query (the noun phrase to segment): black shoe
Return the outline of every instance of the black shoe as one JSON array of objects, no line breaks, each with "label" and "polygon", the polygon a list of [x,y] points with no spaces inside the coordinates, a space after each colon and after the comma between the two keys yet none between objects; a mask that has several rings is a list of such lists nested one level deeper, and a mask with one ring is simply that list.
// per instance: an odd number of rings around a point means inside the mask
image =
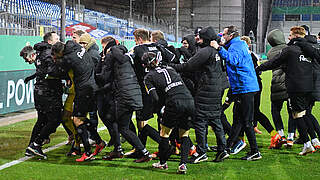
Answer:
[{"label": "black shoe", "polygon": [[148,153],[147,155],[144,155],[140,158],[133,161],[137,163],[147,162],[152,160],[152,156]]},{"label": "black shoe", "polygon": [[246,153],[248,154],[240,159],[243,160],[245,160],[252,161],[261,159],[262,157],[260,152],[254,152],[252,153],[251,151],[250,153]]},{"label": "black shoe", "polygon": [[209,160],[208,159],[207,155],[206,154],[206,153],[202,154],[198,154],[197,156],[195,155],[193,155],[189,160],[188,158],[188,163],[195,164],[201,162]]},{"label": "black shoe", "polygon": [[114,159],[117,158],[123,158],[124,156],[124,155],[123,151],[114,151],[110,152],[110,153],[105,155],[105,156],[102,157],[103,160],[109,160],[109,161]]},{"label": "black shoe", "polygon": [[299,137],[295,140],[294,139],[294,144],[304,144],[303,140]]},{"label": "black shoe", "polygon": [[25,156],[31,156],[36,155],[34,153],[27,148],[25,152]]},{"label": "black shoe", "polygon": [[47,159],[47,156],[44,152],[43,154],[42,147],[40,146],[35,146],[33,143],[27,148],[36,155],[37,155],[44,158],[45,159]]},{"label": "black shoe", "polygon": [[215,157],[214,162],[222,162],[222,161],[230,156],[227,152],[228,151],[221,151],[223,152],[218,152],[216,155],[216,159]]}]

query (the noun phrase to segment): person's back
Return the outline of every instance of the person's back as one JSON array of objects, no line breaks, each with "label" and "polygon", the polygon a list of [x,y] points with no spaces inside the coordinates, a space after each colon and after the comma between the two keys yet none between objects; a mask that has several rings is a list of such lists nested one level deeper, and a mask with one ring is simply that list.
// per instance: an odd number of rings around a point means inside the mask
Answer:
[{"label": "person's back", "polygon": [[[183,82],[180,76],[172,67],[166,66],[160,66],[153,69],[151,69],[149,73],[146,75],[145,79],[147,79],[153,83],[157,91],[159,91],[163,94],[165,94],[165,101],[167,102],[176,99],[183,98],[188,99],[192,99],[192,97],[190,93]],[[162,76],[158,75],[160,74],[164,75]]]},{"label": "person's back", "polygon": [[95,83],[94,76],[94,64],[89,54],[85,52],[85,49],[80,46],[72,41],[67,41],[64,51],[64,58],[66,62],[74,72],[74,79],[76,91],[77,91],[83,88],[90,88],[94,89],[96,85]]},{"label": "person's back", "polygon": [[[285,74],[282,67],[279,67],[272,70],[271,92],[271,101],[275,101],[280,100],[287,99],[288,97],[285,85]],[[283,32],[277,29],[275,29],[268,34],[267,39],[269,43],[272,47],[268,52],[267,55],[268,59],[272,59],[273,58],[282,51],[283,48],[287,47],[285,40],[285,38]]]}]

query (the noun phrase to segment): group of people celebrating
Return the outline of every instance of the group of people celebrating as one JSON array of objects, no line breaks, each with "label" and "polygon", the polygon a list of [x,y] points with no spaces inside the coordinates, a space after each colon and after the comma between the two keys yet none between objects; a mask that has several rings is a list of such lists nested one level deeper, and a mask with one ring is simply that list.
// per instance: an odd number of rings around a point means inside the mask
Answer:
[{"label": "group of people celebrating", "polygon": [[[114,146],[113,150],[102,157],[103,161],[126,157],[133,157],[137,163],[146,162],[159,157],[159,162],[151,164],[154,168],[168,169],[167,160],[179,147],[181,158],[177,172],[183,174],[187,172],[187,163],[197,163],[208,160],[207,150],[217,151],[214,161],[221,162],[232,154],[238,154],[246,145],[243,134],[246,134],[251,149],[241,160],[258,160],[262,158],[257,145],[255,133],[261,133],[257,128],[257,121],[267,130],[271,137],[271,143],[269,148],[292,147],[294,135],[297,127],[304,147],[299,154],[304,155],[313,152],[320,147],[319,139],[320,129],[318,122],[311,113],[315,101],[320,97],[315,74],[319,73],[319,46],[313,36],[306,34],[306,27],[291,27],[289,44],[285,45],[284,34],[279,30],[273,30],[268,35],[268,41],[272,47],[268,54],[269,61],[259,66],[257,56],[249,50],[252,41],[246,36],[241,36],[236,26],[225,27],[223,33],[217,34],[212,27],[197,28],[193,34],[182,38],[180,49],[167,44],[161,31],[150,32],[145,29],[135,29],[134,34],[136,45],[130,51],[111,35],[101,39],[102,51],[101,53],[94,38],[82,30],[73,31],[72,39],[64,43],[59,41],[59,36],[54,32],[45,33],[43,41],[32,46],[25,46],[19,54],[27,63],[36,65],[36,73],[24,79],[26,83],[35,78],[34,99],[38,117],[33,129],[25,155],[30,156],[37,155],[46,159],[47,155],[42,150],[43,145],[50,142],[49,136],[56,131],[57,127],[62,123],[72,142],[68,156],[81,155],[77,162],[92,160],[106,147]],[[259,109],[262,86],[260,75],[264,70],[273,70],[273,79],[271,85],[272,116],[276,129],[272,126],[269,120]],[[284,101],[288,101],[289,124],[288,137],[286,138],[280,112]],[[108,142],[102,140],[97,130],[99,116],[111,135]],[[216,137],[217,146],[207,146],[208,125],[212,127]],[[146,148],[148,136],[159,145],[158,152],[151,154]],[[232,127],[223,112],[234,102],[233,111],[233,122]],[[121,137],[134,147],[130,152],[124,154]],[[147,123],[153,118],[157,114],[158,131]],[[190,127],[195,129],[196,144],[195,146],[189,136]],[[227,99],[222,104],[222,97],[228,87]],[[135,111],[137,133],[132,117]],[[63,93],[69,94],[63,104],[62,97]],[[92,141],[96,147],[92,153],[91,147]],[[84,151],[79,147],[82,142]]]}]

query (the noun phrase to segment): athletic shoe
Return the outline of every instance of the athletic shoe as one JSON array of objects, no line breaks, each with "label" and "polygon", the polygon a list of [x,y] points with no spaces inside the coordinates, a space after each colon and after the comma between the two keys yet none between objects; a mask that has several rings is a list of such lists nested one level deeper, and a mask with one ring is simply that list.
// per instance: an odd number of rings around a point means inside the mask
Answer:
[{"label": "athletic shoe", "polygon": [[287,142],[286,137],[284,136],[280,138],[279,142],[275,147],[275,149],[279,149],[283,146],[281,145],[285,145]]},{"label": "athletic shoe", "polygon": [[294,144],[304,144],[303,140],[299,137],[295,140],[294,139]]},{"label": "athletic shoe", "polygon": [[157,163],[153,163],[152,166],[154,168],[165,170],[169,169],[168,168],[168,167],[167,163],[162,164],[159,162]]},{"label": "athletic shoe", "polygon": [[152,158],[157,158],[159,155],[159,151],[157,151],[152,154]]},{"label": "athletic shoe", "polygon": [[95,156],[101,152],[106,146],[106,144],[103,140],[100,144],[96,144],[96,146],[95,150],[93,154],[93,156]]},{"label": "athletic shoe", "polygon": [[33,156],[35,154],[27,148],[25,152],[25,156]]},{"label": "athletic shoe", "polygon": [[79,147],[71,147],[70,151],[65,155],[68,156],[72,156],[81,155],[81,148]]},{"label": "athletic shoe", "polygon": [[258,134],[262,134],[262,131],[259,130],[258,127],[254,127],[254,132]]},{"label": "athletic shoe", "polygon": [[240,159],[243,160],[252,161],[261,159],[262,157],[260,152],[254,152],[256,153],[249,152],[251,153],[246,153],[248,154]]},{"label": "athletic shoe", "polygon": [[45,159],[47,159],[47,156],[44,152],[43,154],[42,147],[40,146],[35,146],[34,143],[30,143],[32,144],[28,146],[28,149],[36,155],[37,155]]},{"label": "athletic shoe", "polygon": [[280,141],[281,137],[278,133],[271,138],[271,142],[269,148],[269,149],[273,149],[277,147]]},{"label": "athletic shoe", "polygon": [[124,156],[123,152],[121,151],[113,151],[109,153],[109,154],[102,157],[103,160],[112,160],[116,158],[123,158]]},{"label": "athletic shoe", "polygon": [[318,139],[314,139],[313,141],[312,139],[312,144],[315,149],[316,150],[320,149],[320,143]]},{"label": "athletic shoe", "polygon": [[193,145],[190,149],[189,152],[189,156],[191,156],[195,154],[196,152],[196,146]]},{"label": "athletic shoe", "polygon": [[148,153],[147,155],[143,155],[141,158],[134,160],[134,162],[139,163],[147,162],[152,160],[152,156]]},{"label": "athletic shoe", "polygon": [[132,150],[124,154],[125,157],[130,158],[137,158],[138,156],[138,154],[135,149],[132,149]]},{"label": "athletic shoe", "polygon": [[303,147],[301,153],[300,151],[299,155],[307,155],[309,153],[314,153],[315,151],[315,149],[312,145],[308,147],[305,146]]},{"label": "athletic shoe", "polygon": [[186,174],[187,169],[187,165],[186,164],[183,164],[179,165],[177,172],[179,174]]},{"label": "athletic shoe", "polygon": [[235,154],[239,153],[241,150],[245,148],[247,144],[242,140],[238,140],[238,141],[233,147],[230,152],[230,154],[234,155]]},{"label": "athletic shoe", "polygon": [[94,160],[94,157],[92,153],[91,154],[83,153],[82,157],[78,159],[76,159],[77,162],[81,162],[85,161]]},{"label": "athletic shoe", "polygon": [[228,151],[221,151],[223,152],[219,152],[216,154],[216,158],[212,161],[217,162],[222,162],[222,161],[230,156],[227,152]]},{"label": "athletic shoe", "polygon": [[294,143],[293,140],[294,139],[287,139],[287,141],[285,145],[283,145],[287,148],[292,148]]},{"label": "athletic shoe", "polygon": [[210,146],[209,145],[208,150],[210,149],[210,151],[215,152],[219,151],[217,150],[217,146]]},{"label": "athletic shoe", "polygon": [[197,156],[193,155],[189,160],[188,158],[188,162],[194,164],[205,161],[209,160],[208,159],[208,158],[206,154],[206,153],[200,155],[199,153]]}]

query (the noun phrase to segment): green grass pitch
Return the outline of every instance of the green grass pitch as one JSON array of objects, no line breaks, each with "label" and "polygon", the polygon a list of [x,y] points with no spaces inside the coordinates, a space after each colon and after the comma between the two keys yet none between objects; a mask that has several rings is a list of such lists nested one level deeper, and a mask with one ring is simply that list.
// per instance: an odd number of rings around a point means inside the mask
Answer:
[{"label": "green grass pitch", "polygon": [[[101,160],[102,155],[112,150],[112,148],[106,148],[98,155],[96,160],[82,163],[75,162],[76,157],[66,157],[65,153],[69,150],[70,146],[65,145],[55,150],[48,152],[48,160],[40,160],[34,158],[0,171],[0,179],[10,180],[11,179],[51,179],[55,180],[59,179],[64,180],[68,179],[72,180],[79,179],[180,179],[283,179],[320,179],[320,152],[301,157],[297,155],[301,149],[302,145],[296,145],[291,149],[269,150],[270,137],[266,130],[259,124],[259,129],[263,131],[263,134],[257,136],[257,142],[263,157],[261,160],[253,162],[241,161],[240,159],[248,150],[248,145],[243,151],[236,155],[231,155],[230,158],[221,163],[213,163],[215,152],[208,152],[209,161],[198,164],[192,164],[188,165],[188,171],[186,175],[179,175],[175,173],[179,162],[179,156],[172,156],[168,163],[169,169],[164,171],[160,170],[152,169],[151,164],[159,160],[152,160],[151,162],[139,164],[133,162],[133,159],[120,159],[112,161],[107,161]],[[35,119],[21,122],[0,128],[0,165],[7,163],[20,158],[24,156],[24,151],[27,145]],[[262,76],[264,86],[261,101],[261,111],[266,114],[273,124],[270,111],[270,90],[271,72],[265,72]],[[51,142],[49,146],[57,144],[66,140],[67,136],[62,127],[60,126],[55,134],[51,135]],[[149,138],[147,148],[151,152],[157,151],[157,145]],[[215,136],[210,129],[208,137],[208,141],[209,145],[216,145]],[[286,107],[284,104],[282,115],[285,126],[285,131],[287,131],[287,116]],[[314,108],[313,113],[320,120],[320,106],[318,102]],[[107,141],[110,140],[106,129],[100,132],[103,139]],[[232,122],[232,106],[226,112],[229,121]],[[123,146],[125,151],[129,151],[131,147],[127,142]],[[191,130],[191,139],[195,142],[194,130]],[[156,127],[156,120],[150,120],[151,125]]]}]

